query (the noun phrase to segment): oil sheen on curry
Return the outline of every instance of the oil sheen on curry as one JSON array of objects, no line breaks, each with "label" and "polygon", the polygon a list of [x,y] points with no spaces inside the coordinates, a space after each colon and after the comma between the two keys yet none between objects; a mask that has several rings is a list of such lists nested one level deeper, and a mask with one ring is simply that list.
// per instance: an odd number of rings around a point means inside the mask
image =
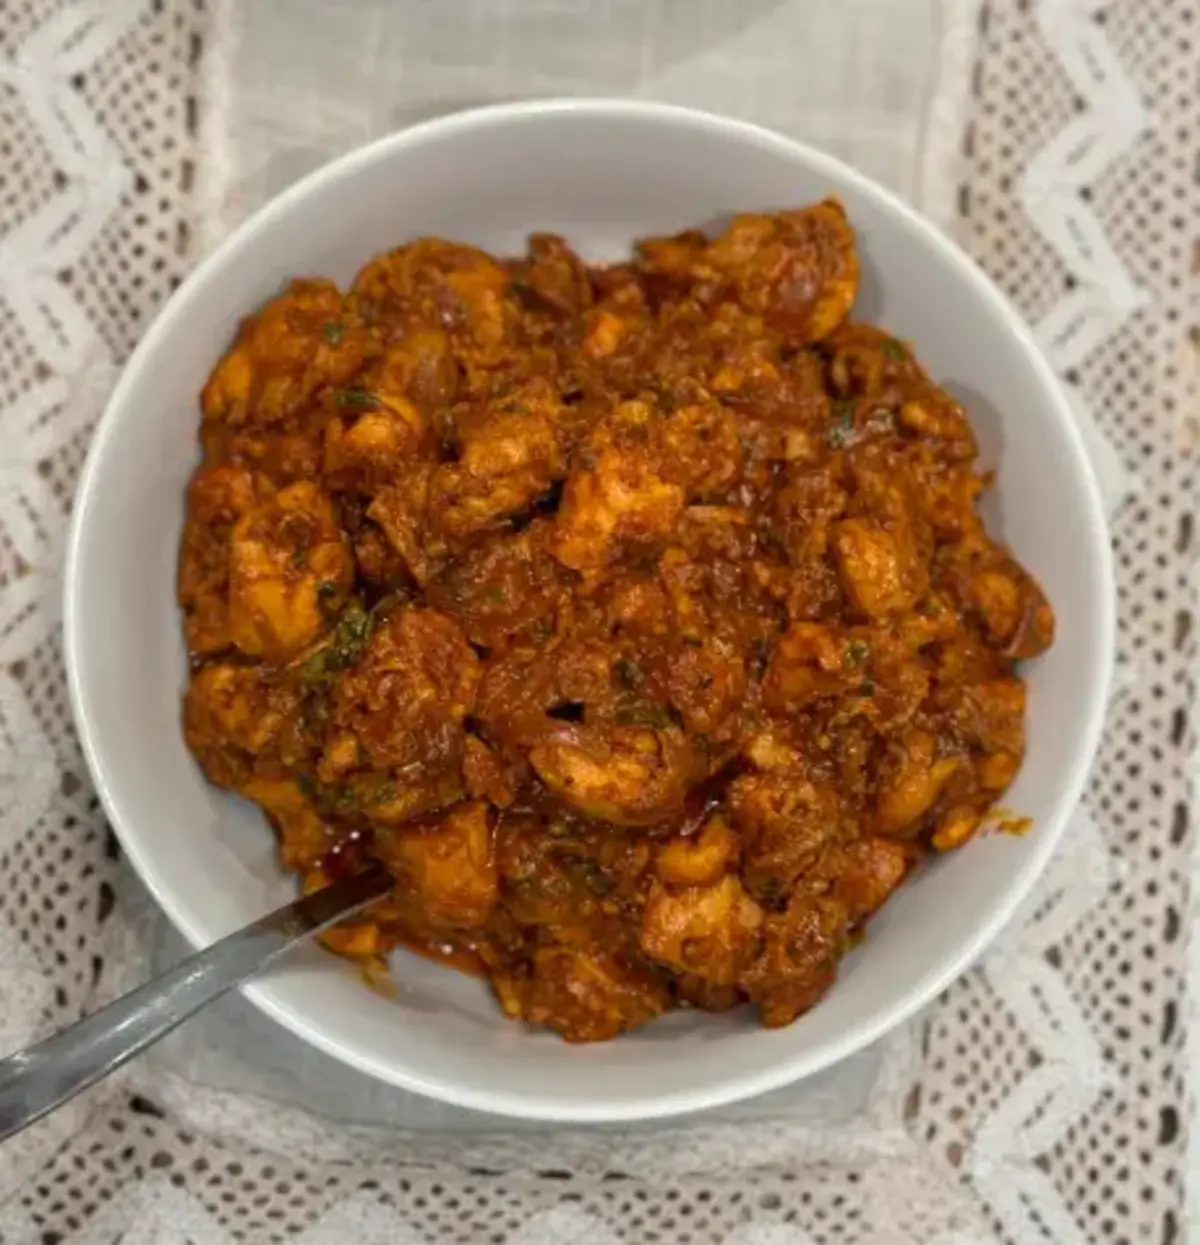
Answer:
[{"label": "oil sheen on curry", "polygon": [[964,409],[925,374],[908,345],[849,317],[860,275],[852,228],[833,200],[778,214],[738,216],[715,241],[697,232],[639,242],[629,263],[589,266],[558,236],[534,235],[520,260],[437,239],[421,239],[370,260],[345,293],[327,279],[298,279],[244,324],[202,391],[202,463],[190,484],[178,584],[192,666],[184,711],[186,739],[210,780],[260,805],[277,831],[284,862],[312,889],[374,856],[395,875],[392,897],[325,937],[335,951],[377,967],[392,948],[411,948],[487,978],[504,1013],[579,1042],[605,1040],[680,1006],[718,1012],[749,1002],[767,1026],[787,1025],[822,997],[861,928],[923,856],[959,848],[973,837],[1023,761],[1025,691],[1017,666],[1051,644],[1054,616],[1036,583],[986,531],[975,506],[988,483]]}]

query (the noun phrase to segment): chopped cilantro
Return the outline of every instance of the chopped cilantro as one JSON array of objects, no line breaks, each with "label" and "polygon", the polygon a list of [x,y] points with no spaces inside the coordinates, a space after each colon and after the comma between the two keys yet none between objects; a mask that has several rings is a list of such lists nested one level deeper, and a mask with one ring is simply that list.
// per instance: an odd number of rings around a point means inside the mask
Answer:
[{"label": "chopped cilantro", "polygon": [[345,332],[345,328],[343,324],[337,321],[332,321],[325,324],[323,328],[323,334],[326,342],[332,346],[336,346],[342,341]]},{"label": "chopped cilantro", "polygon": [[497,586],[492,586],[487,589],[485,595],[487,602],[494,604],[504,604],[507,598],[504,588]]},{"label": "chopped cilantro", "polygon": [[297,785],[304,796],[320,814],[328,816],[352,811],[357,807],[357,794],[351,786],[325,783],[316,780],[308,774],[297,771],[294,776]]},{"label": "chopped cilantro", "polygon": [[875,690],[875,685],[873,681],[869,680],[865,680],[859,685],[858,693],[861,697],[868,698],[873,697]]},{"label": "chopped cilantro", "polygon": [[371,802],[378,805],[384,805],[395,802],[398,794],[396,784],[390,781],[384,781],[371,791]]},{"label": "chopped cilantro", "polygon": [[336,404],[343,408],[373,409],[378,403],[377,395],[360,387],[349,387],[336,390],[334,395]]},{"label": "chopped cilantro", "polygon": [[351,603],[343,612],[334,629],[328,645],[312,655],[301,665],[299,673],[302,680],[309,682],[319,682],[338,671],[346,669],[357,661],[370,635],[373,624],[372,615],[363,610],[359,603]]},{"label": "chopped cilantro", "polygon": [[826,429],[826,439],[832,448],[840,448],[845,444],[854,427],[854,408],[851,402],[839,402],[834,407],[832,418]]},{"label": "chopped cilantro", "polygon": [[787,551],[786,542],[783,532],[777,527],[769,524],[762,532],[762,541],[765,548],[778,554],[785,555]]},{"label": "chopped cilantro", "polygon": [[668,412],[673,412],[679,409],[684,403],[684,399],[676,388],[668,381],[662,378],[656,377],[651,382],[651,387],[656,396],[659,407]]},{"label": "chopped cilantro", "polygon": [[905,351],[903,345],[898,341],[894,339],[888,339],[884,344],[882,349],[885,356],[892,361],[901,361],[905,356]]},{"label": "chopped cilantro", "polygon": [[671,726],[673,721],[667,709],[659,705],[638,704],[625,706],[618,709],[615,716],[616,722],[621,725],[645,727],[652,730],[663,730]]},{"label": "chopped cilantro", "polygon": [[622,657],[617,660],[613,668],[616,679],[619,685],[627,690],[635,690],[641,685],[644,676],[640,666],[634,661]]},{"label": "chopped cilantro", "polygon": [[870,646],[862,640],[851,640],[846,649],[846,657],[849,663],[854,666],[861,666],[870,655]]},{"label": "chopped cilantro", "polygon": [[337,812],[345,812],[357,808],[359,803],[356,790],[350,785],[332,786],[329,795],[332,811]]},{"label": "chopped cilantro", "polygon": [[328,663],[328,650],[322,649],[307,658],[299,667],[299,677],[304,682],[313,683],[321,681],[332,671]]}]

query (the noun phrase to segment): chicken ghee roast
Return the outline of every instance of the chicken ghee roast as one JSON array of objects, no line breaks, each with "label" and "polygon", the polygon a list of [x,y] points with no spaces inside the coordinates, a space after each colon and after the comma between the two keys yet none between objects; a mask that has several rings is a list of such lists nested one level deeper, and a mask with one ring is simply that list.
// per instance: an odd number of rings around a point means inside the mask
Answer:
[{"label": "chicken ghee roast", "polygon": [[210,780],[262,806],[279,835],[283,860],[311,889],[376,857],[395,875],[393,895],[324,938],[334,950],[377,966],[391,948],[407,947],[488,977],[504,1012],[579,1041],[604,1040],[681,1005],[717,1012],[751,1000],[767,1026],[789,1024],[831,986],[840,955],[919,858],[969,841],[1022,762],[1025,689],[1014,667],[1052,642],[1053,614],[1035,582],[986,531],[974,507],[989,478],[972,469],[978,447],[961,406],[927,377],[906,344],[848,319],[859,273],[852,230],[837,201],[774,215],[741,215],[714,241],[697,232],[639,242],[631,262],[590,267],[557,236],[533,235],[525,259],[502,261],[469,246],[423,238],[369,261],[345,295],[329,280],[297,280],[243,326],[202,391],[202,463],[191,482],[178,585],[192,665],[184,712],[186,739]]}]

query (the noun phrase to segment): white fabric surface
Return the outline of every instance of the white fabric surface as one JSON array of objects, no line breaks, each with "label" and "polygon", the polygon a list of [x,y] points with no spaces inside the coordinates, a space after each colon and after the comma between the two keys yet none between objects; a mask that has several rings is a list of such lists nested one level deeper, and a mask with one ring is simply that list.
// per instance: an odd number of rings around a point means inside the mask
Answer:
[{"label": "white fabric surface", "polygon": [[1192,1174],[1192,1231],[1200,1235],[1200,1150],[1186,1155],[1200,1027],[1184,986],[1193,837],[1187,767],[1194,603],[1184,572],[1195,558],[1195,258],[1200,206],[1195,170],[1197,0],[474,0],[208,0],[3,0],[0,16],[0,682],[0,1051],[17,1047],[125,988],[183,950],[109,844],[68,723],[58,645],[58,574],[70,497],[91,427],[123,356],[194,258],[265,198],[329,156],[394,126],[468,104],[539,94],[643,94],[742,115],[829,148],[898,190],[955,231],[1028,316],[1071,388],[1112,513],[1121,580],[1121,682],[1090,794],[1031,904],[986,960],[916,1022],[816,1081],[685,1125],[631,1130],[520,1130],[381,1089],[320,1058],[233,999],[115,1079],[6,1145],[0,1159],[0,1239],[5,1245],[296,1240],[527,1245],[646,1240],[733,1245],[965,1245],[1184,1240],[1186,1176]]},{"label": "white fabric surface", "polygon": [[367,0],[349,6],[326,0],[260,0],[242,7],[232,32],[233,61],[223,82],[229,181],[211,217],[218,233],[307,170],[371,137],[445,112],[510,99],[558,95],[635,95],[682,103],[759,121],[828,149],[912,199],[922,196],[929,161],[952,177],[958,134],[931,156],[925,146],[931,112],[965,75],[967,42],[975,6],[967,0],[846,0],[831,5],[782,0],[422,0],[403,5]]}]

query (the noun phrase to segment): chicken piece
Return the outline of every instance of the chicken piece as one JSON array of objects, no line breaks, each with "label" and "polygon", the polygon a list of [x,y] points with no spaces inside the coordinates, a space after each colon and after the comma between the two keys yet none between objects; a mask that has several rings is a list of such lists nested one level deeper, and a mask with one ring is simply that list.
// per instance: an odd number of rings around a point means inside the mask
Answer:
[{"label": "chicken piece", "polygon": [[267,813],[277,833],[281,860],[285,867],[303,872],[316,868],[337,841],[337,836],[308,798],[298,781],[289,777],[255,775],[245,780],[238,788],[238,794],[262,807]]},{"label": "chicken piece", "polygon": [[881,735],[895,735],[914,719],[927,698],[931,681],[929,665],[919,653],[920,643],[902,634],[874,631],[867,642],[868,655],[859,668],[860,683],[851,687],[857,712],[866,717]]},{"label": "chicken piece", "polygon": [[285,488],[242,516],[233,530],[230,564],[229,629],[232,642],[245,654],[280,662],[315,640],[345,600],[353,579],[353,565],[349,548],[328,495],[315,483],[299,482]]},{"label": "chicken piece", "polygon": [[843,904],[832,898],[812,898],[797,894],[784,912],[767,916],[762,925],[763,952],[740,977],[738,984],[759,1007],[762,1023],[771,1029],[789,1024],[818,1001],[834,982],[838,963],[847,943],[848,915]]},{"label": "chicken piece", "polygon": [[702,278],[709,274],[728,283],[742,306],[761,317],[792,344],[816,341],[830,334],[846,317],[857,293],[859,270],[853,232],[840,203],[830,199],[799,210],[771,215],[740,215],[705,251],[699,264],[693,266],[693,274]]},{"label": "chicken piece", "polygon": [[508,808],[516,798],[516,785],[513,775],[491,748],[475,735],[469,734],[465,737],[462,767],[463,782],[468,795],[473,799],[486,800],[497,807]]},{"label": "chicken piece", "polygon": [[457,619],[473,642],[499,653],[516,644],[543,643],[553,631],[555,617],[568,598],[570,575],[549,552],[554,527],[551,519],[539,519],[517,534],[500,535],[478,547],[467,551],[427,586],[427,600],[435,607]]},{"label": "chicken piece", "polygon": [[600,308],[593,311],[589,317],[583,344],[583,353],[590,358],[604,358],[614,353],[623,339],[636,325],[631,318],[622,317],[609,308]]},{"label": "chicken piece", "polygon": [[749,682],[744,659],[731,641],[717,635],[708,635],[698,644],[683,644],[671,658],[667,692],[688,733],[713,737],[728,735],[735,714],[743,702]]},{"label": "chicken piece", "polygon": [[634,401],[622,403],[599,423],[573,460],[557,518],[558,536],[555,554],[564,565],[576,570],[598,569],[613,558],[624,540],[658,538],[672,530],[683,512],[686,496],[684,486],[668,481],[653,445],[658,417],[646,402]]},{"label": "chicken piece", "polygon": [[449,334],[440,329],[412,328],[389,345],[382,360],[377,386],[381,392],[408,399],[427,418],[452,405],[458,396],[460,381],[459,366],[455,358]]},{"label": "chicken piece", "polygon": [[637,241],[634,247],[640,269],[644,271],[666,279],[677,285],[687,285],[691,281],[693,269],[701,260],[710,241],[702,231],[693,229],[670,236],[645,238]]},{"label": "chicken piece", "polygon": [[836,790],[811,778],[797,759],[792,768],[736,777],[728,789],[727,808],[742,843],[742,876],[750,892],[763,903],[775,904],[794,887],[795,883],[815,862],[822,847],[840,833],[842,809]]},{"label": "chicken piece", "polygon": [[[749,432],[757,450],[778,442],[771,438],[758,440],[769,424],[792,426],[812,423],[814,413],[825,406],[821,371],[815,368],[810,383],[806,368],[799,362],[810,354],[802,349],[787,359],[776,334],[767,329],[763,318],[730,299],[714,304],[706,301],[711,293],[711,282],[704,282],[698,292],[700,302],[673,305],[670,309],[671,330],[660,338],[673,355],[685,354],[684,374],[702,378],[710,390],[739,415],[740,431]],[[659,354],[654,363],[675,376],[668,359]]]},{"label": "chicken piece", "polygon": [[882,838],[866,838],[848,844],[836,850],[832,894],[845,906],[850,924],[855,925],[865,920],[878,910],[903,879],[910,865],[910,854],[901,844]]},{"label": "chicken piece", "polygon": [[[376,625],[357,664],[336,680],[333,691],[333,720],[337,730],[353,735],[372,771],[388,771],[397,791],[383,793],[398,800],[407,789],[435,790],[440,798],[458,788],[463,742],[463,721],[469,711],[479,676],[479,660],[454,621],[430,609],[397,608]],[[384,815],[390,799],[381,799],[375,815]],[[330,749],[338,742],[335,734]]]},{"label": "chicken piece", "polygon": [[955,756],[938,757],[935,739],[927,732],[914,729],[890,747],[881,767],[875,813],[875,825],[880,834],[905,836],[914,831],[938,801],[961,761]]},{"label": "chicken piece", "polygon": [[528,240],[528,259],[513,280],[514,290],[523,301],[537,309],[547,309],[561,316],[573,318],[580,316],[592,305],[592,290],[585,265],[562,238],[552,234],[534,233]]},{"label": "chicken piece", "polygon": [[196,755],[210,780],[224,787],[236,788],[241,784],[254,758],[277,756],[282,733],[299,703],[299,694],[291,685],[271,677],[263,668],[214,662],[201,667],[190,679],[184,698],[184,735],[189,748]]},{"label": "chicken piece", "polygon": [[689,1007],[716,1014],[728,1011],[742,1004],[746,997],[734,986],[719,986],[690,974],[677,975],[672,983],[673,993],[680,1006]]},{"label": "chicken piece", "polygon": [[717,986],[733,986],[757,955],[764,912],[745,891],[737,878],[728,874],[713,885],[690,887],[672,892],[657,881],[651,885],[643,913],[640,937],[641,947],[648,956],[676,972],[688,973]]},{"label": "chicken piece", "polygon": [[[687,395],[687,403],[670,413],[662,420],[656,442],[656,451],[662,461],[664,478],[682,486],[689,501],[705,502],[719,499],[737,484],[741,475],[743,454],[736,424],[728,411],[700,391],[702,396]],[[668,402],[678,399],[673,394]]]},{"label": "chicken piece", "polygon": [[971,603],[980,614],[990,637],[1000,642],[1012,637],[1020,620],[1021,612],[1021,588],[1015,579],[998,571],[983,571],[971,579],[969,597]]},{"label": "chicken piece", "polygon": [[410,581],[407,565],[381,528],[370,519],[362,523],[354,537],[353,548],[356,567],[361,578],[371,584],[384,589],[396,589]]},{"label": "chicken piece", "polygon": [[[333,953],[351,960],[360,961],[359,967],[366,982],[373,983],[377,980],[376,973],[382,973],[387,968],[379,959],[390,949],[386,943],[381,925],[378,919],[345,920],[319,933],[317,937],[321,944]],[[329,884],[329,880],[318,871],[306,877],[305,891],[312,891]]]},{"label": "chicken piece", "polygon": [[667,593],[670,607],[670,627],[676,640],[688,646],[702,646],[713,633],[712,612],[709,607],[710,583],[705,567],[681,548],[671,545],[658,557],[658,579]]},{"label": "chicken piece", "polygon": [[599,907],[601,898],[588,871],[570,867],[563,854],[571,848],[549,833],[547,823],[531,815],[509,813],[502,819],[497,832],[497,857],[505,906],[515,920],[524,925],[552,930],[555,941],[576,945],[593,941],[597,935],[596,922],[603,919]]},{"label": "chicken piece", "polygon": [[[359,917],[342,921],[318,934],[317,940],[333,953],[358,962],[357,967],[366,981],[386,987],[390,982],[384,955],[396,945],[395,932],[398,920],[403,918],[396,887],[390,895],[376,901]],[[336,877],[328,870],[329,857],[323,852],[312,858],[315,863],[293,865],[301,874],[301,893],[308,895],[330,885]],[[336,852],[339,840],[334,837],[332,850]]]},{"label": "chicken piece", "polygon": [[1040,586],[1026,571],[1020,575],[1021,595],[1021,607],[1017,624],[1008,639],[1005,654],[1013,660],[1027,660],[1039,656],[1053,644],[1056,630],[1056,621],[1054,613]]},{"label": "chicken piece", "polygon": [[997,751],[981,757],[976,766],[976,774],[980,787],[991,795],[996,796],[1005,790],[1015,778],[1021,763],[1021,756],[1012,752]]},{"label": "chicken piece", "polygon": [[931,846],[937,851],[942,852],[956,849],[971,839],[977,831],[982,821],[982,813],[973,807],[963,805],[948,809],[939,820],[931,837]]},{"label": "chicken piece", "polygon": [[427,423],[417,406],[402,395],[382,389],[353,391],[361,397],[352,405],[363,410],[347,424],[341,418],[332,418],[325,425],[323,451],[323,469],[325,473],[355,482],[361,488],[372,491],[381,483],[390,480],[401,466],[416,455],[426,435]]},{"label": "chicken piece", "polygon": [[603,1041],[641,1025],[665,1011],[671,1002],[665,985],[649,970],[625,963],[605,951],[546,946],[535,951],[526,973],[497,972],[492,979],[500,1005],[509,1017],[552,1028],[571,1043]]},{"label": "chicken piece", "polygon": [[680,813],[688,790],[704,774],[704,760],[679,728],[647,729],[616,727],[602,731],[564,722],[551,737],[531,748],[528,760],[547,787],[569,804],[590,816],[622,825],[650,825]]},{"label": "chicken piece", "polygon": [[715,884],[737,860],[739,849],[738,837],[723,817],[713,815],[696,835],[678,835],[670,839],[658,849],[655,860],[655,871],[661,880],[671,886],[705,887]]},{"label": "chicken piece", "polygon": [[493,351],[504,343],[515,323],[515,309],[506,299],[510,280],[502,265],[478,248],[425,237],[374,258],[359,272],[352,285],[352,299],[364,314],[383,315],[413,328],[441,330],[463,343],[471,360],[479,357],[479,351]]},{"label": "chicken piece", "polygon": [[342,385],[355,375],[375,348],[368,329],[351,312],[336,286],[328,280],[296,280],[279,296],[241,326],[233,346],[216,367],[200,395],[204,419],[238,427],[250,424],[259,427],[282,423],[312,400],[323,387]]},{"label": "chicken piece", "polygon": [[771,525],[764,534],[763,562],[758,563],[765,583],[773,582],[766,577],[773,575],[774,593],[784,604],[789,621],[818,622],[842,613],[845,596],[834,559],[827,556],[833,525],[832,521],[815,510],[810,515],[811,523],[782,526]]},{"label": "chicken piece", "polygon": [[580,350],[583,358],[592,364],[600,364],[605,375],[614,380],[633,382],[639,369],[637,363],[652,327],[645,291],[629,269],[606,270],[604,288],[595,290],[595,303],[583,314]]},{"label": "chicken piece", "polygon": [[814,465],[801,462],[789,466],[783,476],[782,486],[773,499],[773,524],[763,534],[769,546],[778,545],[793,566],[804,567],[810,563],[823,564],[831,546],[836,523],[845,513],[850,496],[839,480],[824,464]]},{"label": "chicken piece", "polygon": [[579,570],[598,567],[613,558],[621,541],[652,539],[669,533],[676,525],[688,500],[712,500],[735,486],[741,474],[742,450],[732,416],[693,384],[678,394],[660,394],[655,401],[641,400],[622,403],[598,422],[574,458],[558,519],[560,534],[558,556],[565,564]]},{"label": "chicken piece", "polygon": [[930,392],[919,399],[909,399],[902,402],[897,417],[900,426],[923,437],[933,437],[962,443],[963,449],[958,452],[963,458],[973,458],[976,452],[974,436],[963,410],[958,404],[948,401],[946,395]]},{"label": "chicken piece", "polygon": [[[586,751],[595,748],[595,756],[607,755],[597,732],[612,721],[621,698],[612,684],[612,649],[600,640],[580,637],[555,644],[548,654],[529,644],[517,645],[488,661],[478,690],[474,715],[489,739],[496,741],[510,757],[523,757],[536,745],[552,741],[578,745]],[[673,725],[665,710],[658,706],[630,706],[618,725],[651,723],[664,727]],[[581,725],[586,717],[590,726]]]},{"label": "chicken piece", "polygon": [[831,628],[818,623],[796,622],[778,640],[772,653],[763,688],[764,704],[780,713],[795,712],[820,699],[840,696],[863,681],[869,648],[865,641],[840,635]]},{"label": "chicken piece", "polygon": [[566,461],[557,440],[560,403],[550,383],[540,379],[526,383],[489,406],[480,417],[460,428],[460,453],[457,461],[439,466],[430,482],[430,517],[437,527],[453,540],[500,525],[502,521],[527,509],[565,473]]},{"label": "chicken piece", "polygon": [[881,524],[869,519],[851,518],[836,524],[834,546],[843,587],[852,604],[860,611],[872,617],[879,617],[908,610],[915,604],[917,594],[911,571],[902,558],[902,550],[896,536]]},{"label": "chicken piece", "polygon": [[749,735],[742,745],[742,755],[761,773],[784,773],[795,769],[802,764],[802,751],[783,724],[775,722],[766,724]]},{"label": "chicken piece", "polygon": [[622,575],[618,569],[605,581],[602,599],[604,606],[606,623],[613,634],[624,633],[647,637],[667,637],[672,630],[672,615],[669,598],[661,583],[642,574]]},{"label": "chicken piece", "polygon": [[827,359],[826,373],[831,391],[837,398],[882,397],[887,382],[904,366],[907,356],[903,344],[875,326],[856,321],[845,321],[820,343]]},{"label": "chicken piece", "polygon": [[187,517],[181,548],[177,595],[185,616],[185,631],[189,652],[194,655],[213,654],[229,647],[229,570],[233,527],[237,520],[256,505],[269,487],[248,469],[229,464],[199,468],[189,483]]},{"label": "chicken piece", "polygon": [[188,520],[200,526],[230,526],[257,503],[268,487],[249,470],[240,466],[223,464],[199,468],[188,483]]},{"label": "chicken piece", "polygon": [[1036,581],[1000,547],[989,544],[981,557],[972,559],[968,567],[958,575],[957,596],[981,618],[989,638],[1012,659],[1025,659],[1039,655],[1053,642],[1055,622],[1053,613]]},{"label": "chicken piece", "polygon": [[993,679],[968,686],[964,689],[957,718],[960,729],[986,753],[1001,752],[1020,757],[1024,755],[1025,745],[1024,717],[1027,694],[1025,684],[1014,676]]},{"label": "chicken piece", "polygon": [[487,804],[477,801],[456,806],[434,828],[417,828],[382,837],[378,854],[412,889],[412,901],[419,912],[421,921],[435,927],[476,928],[484,924],[498,899],[499,881],[493,838],[493,819]]},{"label": "chicken piece", "polygon": [[533,646],[517,645],[500,654],[491,655],[485,663],[477,690],[473,713],[483,735],[498,747],[508,761],[523,760],[533,745],[564,724],[548,716],[547,710],[563,702],[556,686],[556,665]]},{"label": "chicken piece", "polygon": [[834,528],[833,545],[842,585],[852,606],[871,616],[910,611],[929,591],[929,568],[933,547],[931,530],[923,515],[921,496],[929,487],[919,471],[911,469],[906,458],[897,456],[891,437],[868,437],[849,452],[846,464],[853,482],[847,516]]},{"label": "chicken piece", "polygon": [[300,693],[289,683],[271,678],[267,671],[259,667],[213,662],[195,672],[185,693],[185,724],[189,745],[198,751],[212,746],[237,748],[255,757],[268,752],[277,741],[287,717],[297,706]]},{"label": "chicken piece", "polygon": [[706,564],[728,562],[730,571],[736,571],[741,563],[749,561],[756,551],[757,546],[752,515],[746,507],[741,505],[690,504],[685,512],[677,534],[680,545],[693,560]]},{"label": "chicken piece", "polygon": [[448,548],[444,537],[434,531],[430,519],[430,486],[436,467],[433,463],[418,462],[402,469],[393,478],[393,482],[379,489],[371,502],[367,512],[368,518],[377,523],[417,584],[424,587],[442,569],[448,557]]}]

